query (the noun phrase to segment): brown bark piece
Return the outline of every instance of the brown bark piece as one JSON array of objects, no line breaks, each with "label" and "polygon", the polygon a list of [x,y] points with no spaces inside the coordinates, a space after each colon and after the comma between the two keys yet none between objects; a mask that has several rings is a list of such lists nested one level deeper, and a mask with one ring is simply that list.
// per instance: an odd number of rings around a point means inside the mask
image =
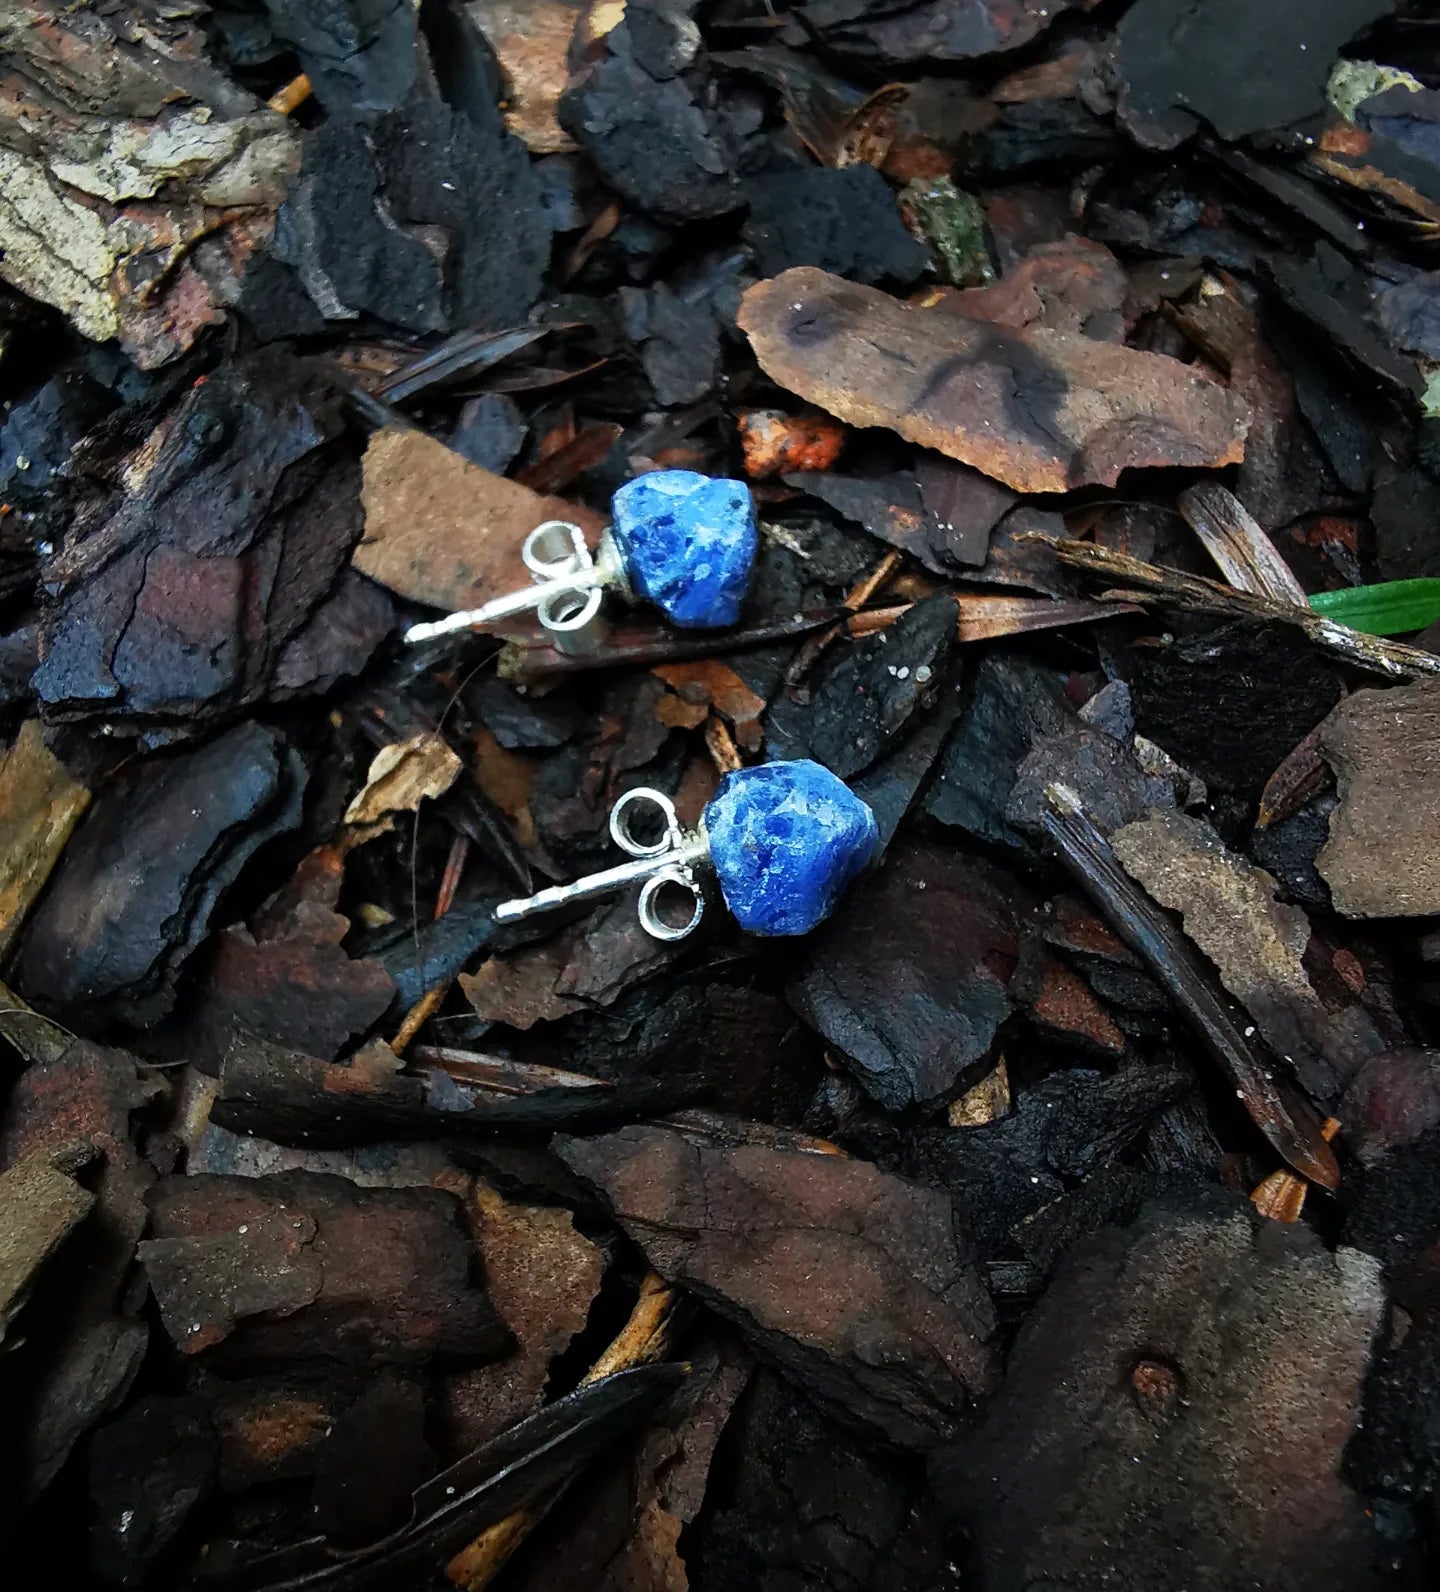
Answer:
[{"label": "brown bark piece", "polygon": [[460,973],[458,985],[483,1021],[503,1023],[523,1031],[538,1023],[558,1020],[582,1009],[584,1003],[574,996],[561,995],[557,983],[568,965],[574,949],[573,936],[564,935],[556,939],[509,955],[488,957],[473,974]]},{"label": "brown bark piece", "polygon": [[214,1054],[222,1053],[237,1027],[268,1040],[330,1060],[350,1038],[377,1023],[395,998],[395,983],[377,961],[351,958],[340,943],[349,928],[349,919],[315,902],[300,902],[284,926],[258,939],[241,924],[223,931],[207,981],[207,1008],[199,1024],[203,1040]]},{"label": "brown bark piece", "polygon": [[1376,1163],[1395,1147],[1410,1144],[1440,1124],[1440,1050],[1404,1046],[1372,1057],[1353,1079],[1338,1109],[1343,1123],[1345,1143],[1365,1164]]},{"label": "brown bark piece", "polygon": [[[11,1092],[0,1138],[0,1167],[13,1167],[35,1154],[67,1154],[75,1144],[91,1145],[100,1161],[86,1176],[96,1200],[93,1213],[53,1263],[65,1273],[53,1312],[26,1325],[30,1361],[16,1425],[17,1464],[28,1494],[42,1490],[62,1467],[76,1441],[128,1388],[149,1343],[148,1327],[132,1318],[125,1291],[146,1217],[144,1193],[153,1175],[132,1139],[132,1117],[160,1093],[160,1083],[143,1076],[131,1055],[79,1040],[50,1058],[31,1065]],[[36,1298],[29,1309],[36,1312],[43,1302]]]},{"label": "brown bark piece", "polygon": [[881,292],[810,268],[795,268],[747,290],[738,317],[762,367],[777,382],[856,426],[882,426],[973,466],[1021,492],[1064,491],[1087,484],[1114,485],[1122,469],[1139,466],[1218,466],[1242,459],[1248,411],[1238,397],[1179,361],[1070,333],[1033,327],[1018,331],[969,318],[944,307],[916,310]]},{"label": "brown bark piece", "polygon": [[75,825],[90,802],[90,792],[73,779],[46,746],[40,721],[30,720],[22,726],[13,746],[0,754],[0,832],[5,838],[0,854],[0,958],[8,951],[26,914],[44,886]]},{"label": "brown bark piece", "polygon": [[1117,259],[1103,244],[1071,234],[1061,241],[1038,244],[999,281],[989,285],[944,294],[942,303],[962,315],[1019,330],[1036,327],[1075,333],[1117,344],[1123,341],[1124,323],[1122,311],[1128,291],[1128,279]]},{"label": "brown bark piece", "polygon": [[624,991],[674,960],[674,947],[651,937],[640,924],[631,901],[623,895],[596,908],[592,915],[556,940],[486,961],[475,975],[460,975],[459,984],[480,1017],[526,1030],[539,1021],[551,1021],[590,1007],[610,1007]]},{"label": "brown bark piece", "polygon": [[1062,1584],[1076,1592],[1136,1592],[1181,1585],[1265,1592],[1361,1592],[1378,1584],[1370,1561],[1373,1539],[1360,1501],[1341,1478],[1341,1454],[1356,1423],[1371,1346],[1386,1305],[1378,1261],[1351,1248],[1329,1253],[1308,1230],[1260,1222],[1242,1201],[1215,1195],[1184,1209],[1149,1205],[1131,1228],[1105,1230],[1075,1246],[1012,1351],[1005,1382],[976,1441],[937,1466],[940,1500],[975,1530],[976,1583],[996,1592]]},{"label": "brown bark piece", "polygon": [[841,1420],[906,1446],[926,1448],[957,1430],[974,1398],[990,1388],[996,1369],[995,1311],[948,1196],[847,1157],[696,1140],[664,1127],[633,1126],[602,1138],[558,1138],[556,1148],[572,1171],[598,1187],[660,1275],[693,1291],[738,1326],[757,1353],[773,1362]]},{"label": "brown bark piece", "polygon": [[90,1210],[95,1198],[65,1172],[65,1154],[37,1149],[0,1175],[0,1348],[15,1314],[20,1310],[40,1268]]},{"label": "brown bark piece", "polygon": [[240,1491],[256,1485],[312,1475],[326,1438],[356,1395],[346,1379],[315,1375],[312,1367],[298,1373],[281,1369],[277,1374],[237,1378],[200,1376],[196,1382],[218,1442],[218,1483],[224,1491]]},{"label": "brown bark piece", "polygon": [[1370,1056],[1384,1049],[1384,1040],[1358,1003],[1332,1012],[1313,986],[1302,961],[1312,933],[1303,908],[1276,900],[1276,880],[1242,856],[1230,852],[1207,821],[1170,810],[1124,826],[1111,837],[1111,844],[1127,872],[1161,905],[1182,913],[1186,933],[1215,964],[1225,987],[1241,1001],[1271,1048],[1293,1066],[1299,1081],[1314,1098],[1333,1099]]},{"label": "brown bark piece", "polygon": [[1440,913],[1440,735],[1440,682],[1428,681],[1390,690],[1369,689],[1353,693],[1320,726],[1320,747],[1337,776],[1339,804],[1331,819],[1330,838],[1316,861],[1339,912],[1352,917],[1405,917]]},{"label": "brown bark piece", "polygon": [[286,1172],[256,1178],[205,1176],[168,1178],[151,1191],[151,1238],[138,1246],[167,1330],[179,1349],[192,1354],[228,1339],[227,1352],[241,1360],[328,1359],[362,1364],[423,1362],[435,1354],[488,1355],[503,1349],[509,1337],[471,1275],[471,1247],[455,1196],[436,1188],[364,1189],[341,1177],[305,1172]]},{"label": "brown bark piece", "polygon": [[1058,957],[1046,956],[1043,961],[1035,994],[1029,1005],[1030,1015],[1037,1024],[1063,1040],[1080,1041],[1112,1056],[1121,1056],[1126,1048],[1126,1038],[1083,979]]},{"label": "brown bark piece", "polygon": [[492,1302],[517,1341],[516,1353],[499,1362],[460,1373],[449,1381],[443,1397],[451,1448],[457,1455],[483,1443],[532,1411],[542,1400],[552,1361],[584,1326],[604,1274],[605,1258],[598,1246],[577,1231],[570,1213],[561,1208],[510,1204],[485,1183],[477,1181],[471,1201],[471,1216]]},{"label": "brown bark piece", "polygon": [[555,116],[556,104],[568,81],[567,56],[581,8],[558,0],[470,0],[466,10],[494,49],[509,86],[505,114],[506,128],[523,142],[532,155],[572,152],[577,146],[561,128]]},{"label": "brown bark piece", "polygon": [[354,555],[355,568],[403,597],[450,610],[476,607],[496,596],[528,586],[532,578],[520,555],[527,534],[548,519],[561,519],[577,524],[588,533],[598,532],[605,522],[593,511],[554,497],[547,497],[474,464],[422,432],[392,427],[374,435],[364,460],[365,535]]}]

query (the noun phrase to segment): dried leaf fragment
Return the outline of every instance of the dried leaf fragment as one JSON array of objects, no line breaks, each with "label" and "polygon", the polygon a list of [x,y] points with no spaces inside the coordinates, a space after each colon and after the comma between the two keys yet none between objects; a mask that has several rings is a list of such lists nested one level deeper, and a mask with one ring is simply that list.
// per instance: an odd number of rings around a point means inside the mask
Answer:
[{"label": "dried leaf fragment", "polygon": [[417,811],[422,800],[443,796],[461,772],[461,760],[438,733],[426,732],[381,748],[371,763],[364,787],[346,808],[345,823],[379,832],[374,826],[391,828],[395,813]]},{"label": "dried leaf fragment", "polygon": [[762,368],[777,382],[854,426],[884,426],[972,466],[1023,492],[1063,491],[1086,484],[1114,485],[1122,469],[1138,466],[1220,466],[1242,459],[1249,411],[1235,395],[1176,360],[1067,332],[1031,326],[1018,330],[973,319],[948,307],[912,308],[882,292],[803,266],[752,286],[743,298],[738,323],[749,337]]}]

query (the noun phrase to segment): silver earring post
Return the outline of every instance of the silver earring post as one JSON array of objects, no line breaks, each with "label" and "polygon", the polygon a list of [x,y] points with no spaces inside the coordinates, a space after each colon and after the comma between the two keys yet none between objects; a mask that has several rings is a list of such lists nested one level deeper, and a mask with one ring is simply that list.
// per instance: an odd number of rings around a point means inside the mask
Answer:
[{"label": "silver earring post", "polygon": [[403,634],[406,644],[416,644],[492,623],[534,609],[543,627],[555,636],[557,645],[581,650],[601,640],[597,622],[606,587],[624,587],[623,565],[611,536],[603,535],[596,554],[592,554],[579,527],[568,521],[545,521],[527,536],[520,552],[533,580],[531,585],[472,609],[455,612],[441,619],[412,626]]},{"label": "silver earring post", "polygon": [[[703,833],[683,830],[671,799],[658,790],[642,786],[626,792],[614,805],[608,827],[617,846],[635,859],[529,897],[504,902],[494,911],[497,923],[513,922],[546,911],[610,894],[636,882],[642,882],[637,908],[642,927],[655,938],[668,941],[682,940],[698,926],[704,911],[704,896],[696,868],[708,860],[710,847]],[[660,820],[659,838],[646,841],[635,831],[635,821],[647,809]],[[663,909],[677,896],[689,898],[689,915],[682,923],[666,916]]]}]

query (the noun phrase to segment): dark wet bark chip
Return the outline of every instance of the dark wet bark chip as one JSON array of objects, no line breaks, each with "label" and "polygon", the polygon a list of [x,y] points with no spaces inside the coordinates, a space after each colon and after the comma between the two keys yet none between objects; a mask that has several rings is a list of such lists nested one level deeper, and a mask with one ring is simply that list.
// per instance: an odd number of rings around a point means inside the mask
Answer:
[{"label": "dark wet bark chip", "polygon": [[919,0],[897,7],[884,0],[813,0],[802,9],[803,26],[792,24],[795,43],[818,34],[829,49],[889,64],[916,64],[932,60],[963,61],[988,57],[1026,46],[1064,11],[1092,5],[1095,0]]},{"label": "dark wet bark chip", "polygon": [[760,274],[771,277],[793,266],[814,266],[857,282],[876,283],[887,279],[903,285],[912,282],[927,268],[927,251],[911,237],[901,221],[890,186],[873,166],[861,165],[841,168],[807,167],[749,178],[744,187],[750,214],[743,233],[754,250]]},{"label": "dark wet bark chip", "polygon": [[938,821],[987,842],[999,842],[1023,848],[1028,842],[1004,815],[1022,763],[1036,738],[1062,733],[1076,725],[1073,711],[1066,700],[1063,678],[1040,663],[1012,650],[993,650],[980,663],[966,691],[966,712],[945,750],[936,779],[925,798],[925,811]]},{"label": "dark wet bark chip", "polygon": [[1162,1113],[1192,1092],[1193,1083],[1186,1073],[1171,1067],[1131,1064],[1109,1075],[1087,1068],[1066,1068],[1020,1091],[1013,1112],[989,1123],[961,1129],[922,1127],[909,1140],[901,1159],[908,1175],[950,1191],[970,1224],[985,1262],[1008,1260],[1029,1246],[1027,1228],[1060,1197],[1100,1173],[1139,1140]]},{"label": "dark wet bark chip", "polygon": [[[1121,85],[1120,117],[1139,143],[1170,149],[1206,122],[1227,141],[1296,123],[1324,112],[1327,75],[1342,47],[1370,24],[1394,10],[1394,0],[1334,0],[1319,8],[1305,0],[1281,0],[1257,10],[1245,0],[1140,0],[1125,15],[1116,32],[1112,66]],[[1251,59],[1267,63],[1264,71],[1236,70],[1235,40],[1243,35]]]},{"label": "dark wet bark chip", "polygon": [[472,1248],[455,1195],[433,1188],[362,1188],[344,1178],[299,1170],[252,1178],[201,1175],[166,1179],[152,1190],[150,1235],[138,1249],[171,1341],[186,1356],[216,1349],[229,1364],[321,1359],[354,1364],[424,1364],[437,1355],[492,1355],[505,1349],[510,1338],[473,1274]]},{"label": "dark wet bark chip", "polygon": [[214,1486],[217,1467],[217,1439],[200,1400],[183,1396],[148,1396],[133,1403],[120,1418],[97,1431],[89,1451],[89,1489],[94,1508],[90,1525],[90,1554],[92,1567],[107,1581],[133,1585],[146,1577]]},{"label": "dark wet bark chip", "polygon": [[1138,729],[1213,790],[1231,793],[1248,803],[1256,800],[1265,781],[1288,753],[1340,700],[1341,684],[1338,672],[1294,628],[1240,623],[1201,632],[1179,640],[1138,661],[1128,676]]},{"label": "dark wet bark chip", "polygon": [[795,1588],[843,1587],[878,1592],[912,1592],[916,1587],[944,1585],[950,1547],[930,1508],[922,1478],[883,1460],[874,1445],[857,1441],[825,1419],[810,1402],[768,1371],[761,1371],[752,1396],[742,1402],[726,1432],[727,1451],[736,1469],[732,1485],[719,1495],[718,1509],[702,1518],[686,1552],[686,1569],[694,1592],[729,1592],[742,1585],[756,1592],[792,1592]]},{"label": "dark wet bark chip", "polygon": [[1131,1228],[1106,1230],[1076,1246],[1021,1334],[979,1437],[939,1461],[935,1473],[942,1504],[974,1533],[974,1570],[994,1592],[1015,1592],[1057,1579],[1073,1586],[1146,1589],[1205,1577],[1215,1585],[1293,1592],[1376,1587],[1372,1531],[1361,1502],[1337,1475],[1341,1452],[1358,1419],[1362,1383],[1385,1303],[1377,1264],[1353,1248],[1330,1253],[1307,1230],[1262,1223],[1243,1203],[1216,1194],[1184,1206],[1149,1205]]},{"label": "dark wet bark chip", "polygon": [[1018,953],[1017,913],[1027,894],[1017,878],[994,865],[951,850],[913,845],[891,851],[879,873],[852,888],[844,913],[823,927],[811,940],[805,967],[790,987],[790,1000],[867,1092],[893,1111],[946,1098],[964,1072],[988,1054],[998,1029],[1013,1009],[1008,987]]},{"label": "dark wet bark chip", "polygon": [[777,697],[765,719],[766,747],[773,758],[810,757],[847,779],[869,768],[896,742],[918,709],[936,697],[957,625],[954,600],[942,594],[911,607],[895,624],[851,646],[805,701]]},{"label": "dark wet bark chip", "polygon": [[843,1156],[709,1142],[656,1126],[636,1126],[599,1139],[559,1139],[557,1149],[570,1170],[597,1188],[654,1267],[734,1322],[758,1355],[776,1365],[838,1421],[903,1447],[927,1449],[963,1424],[973,1401],[991,1386],[995,1362],[993,1307],[947,1197]]},{"label": "dark wet bark chip", "polygon": [[[610,52],[572,78],[557,105],[557,119],[612,187],[643,210],[669,222],[697,220],[725,214],[743,204],[743,192],[736,178],[730,136],[714,109],[714,87],[702,65],[682,73],[652,74],[630,44],[634,28],[627,18],[608,35]],[[686,24],[673,16],[660,24],[669,32]]]},{"label": "dark wet bark chip", "polygon": [[264,842],[297,826],[306,775],[298,756],[272,731],[247,723],[206,746],[138,765],[97,800],[69,848],[29,929],[15,970],[18,987],[43,1006],[63,1005],[72,1018],[150,1026],[170,1011],[176,997],[176,977],[206,935],[218,899]]},{"label": "dark wet bark chip", "polygon": [[339,397],[323,366],[266,350],[223,366],[188,393],[145,443],[129,486],[86,504],[63,550],[47,562],[46,584],[54,595],[43,616],[39,665],[31,682],[48,719],[70,721],[103,716],[110,729],[163,740],[179,738],[275,695],[326,689],[368,660],[392,621],[388,603],[355,606],[355,596],[346,599],[346,622],[306,632],[336,590],[361,529],[359,465],[342,437]]}]

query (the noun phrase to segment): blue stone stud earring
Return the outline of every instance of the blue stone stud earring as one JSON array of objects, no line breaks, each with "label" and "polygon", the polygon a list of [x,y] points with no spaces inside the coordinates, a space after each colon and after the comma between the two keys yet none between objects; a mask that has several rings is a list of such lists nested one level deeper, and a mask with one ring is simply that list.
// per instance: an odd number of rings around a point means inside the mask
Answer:
[{"label": "blue stone stud earring", "polygon": [[[499,923],[604,895],[641,881],[638,912],[646,932],[662,940],[681,940],[699,924],[705,906],[699,871],[707,867],[716,877],[724,901],[742,928],[757,935],[790,936],[807,933],[832,912],[843,890],[869,864],[878,847],[878,830],[872,810],[826,768],[807,759],[749,767],[728,774],[704,811],[698,832],[685,832],[668,797],[650,788],[635,788],[620,798],[610,814],[610,832],[617,845],[635,860],[496,908]],[[644,837],[636,832],[636,821],[648,810],[652,833]]]},{"label": "blue stone stud earring", "polygon": [[614,589],[623,597],[649,599],[681,628],[722,628],[736,623],[749,580],[757,545],[756,511],[745,483],[684,470],[665,470],[638,477],[616,491],[612,500],[612,523],[592,555],[578,526],[564,521],[547,521],[530,533],[522,547],[522,557],[533,578],[531,586],[472,609],[410,627],[404,640],[415,644],[457,631],[478,628],[532,608],[560,646],[581,647],[592,642],[605,589]]}]

